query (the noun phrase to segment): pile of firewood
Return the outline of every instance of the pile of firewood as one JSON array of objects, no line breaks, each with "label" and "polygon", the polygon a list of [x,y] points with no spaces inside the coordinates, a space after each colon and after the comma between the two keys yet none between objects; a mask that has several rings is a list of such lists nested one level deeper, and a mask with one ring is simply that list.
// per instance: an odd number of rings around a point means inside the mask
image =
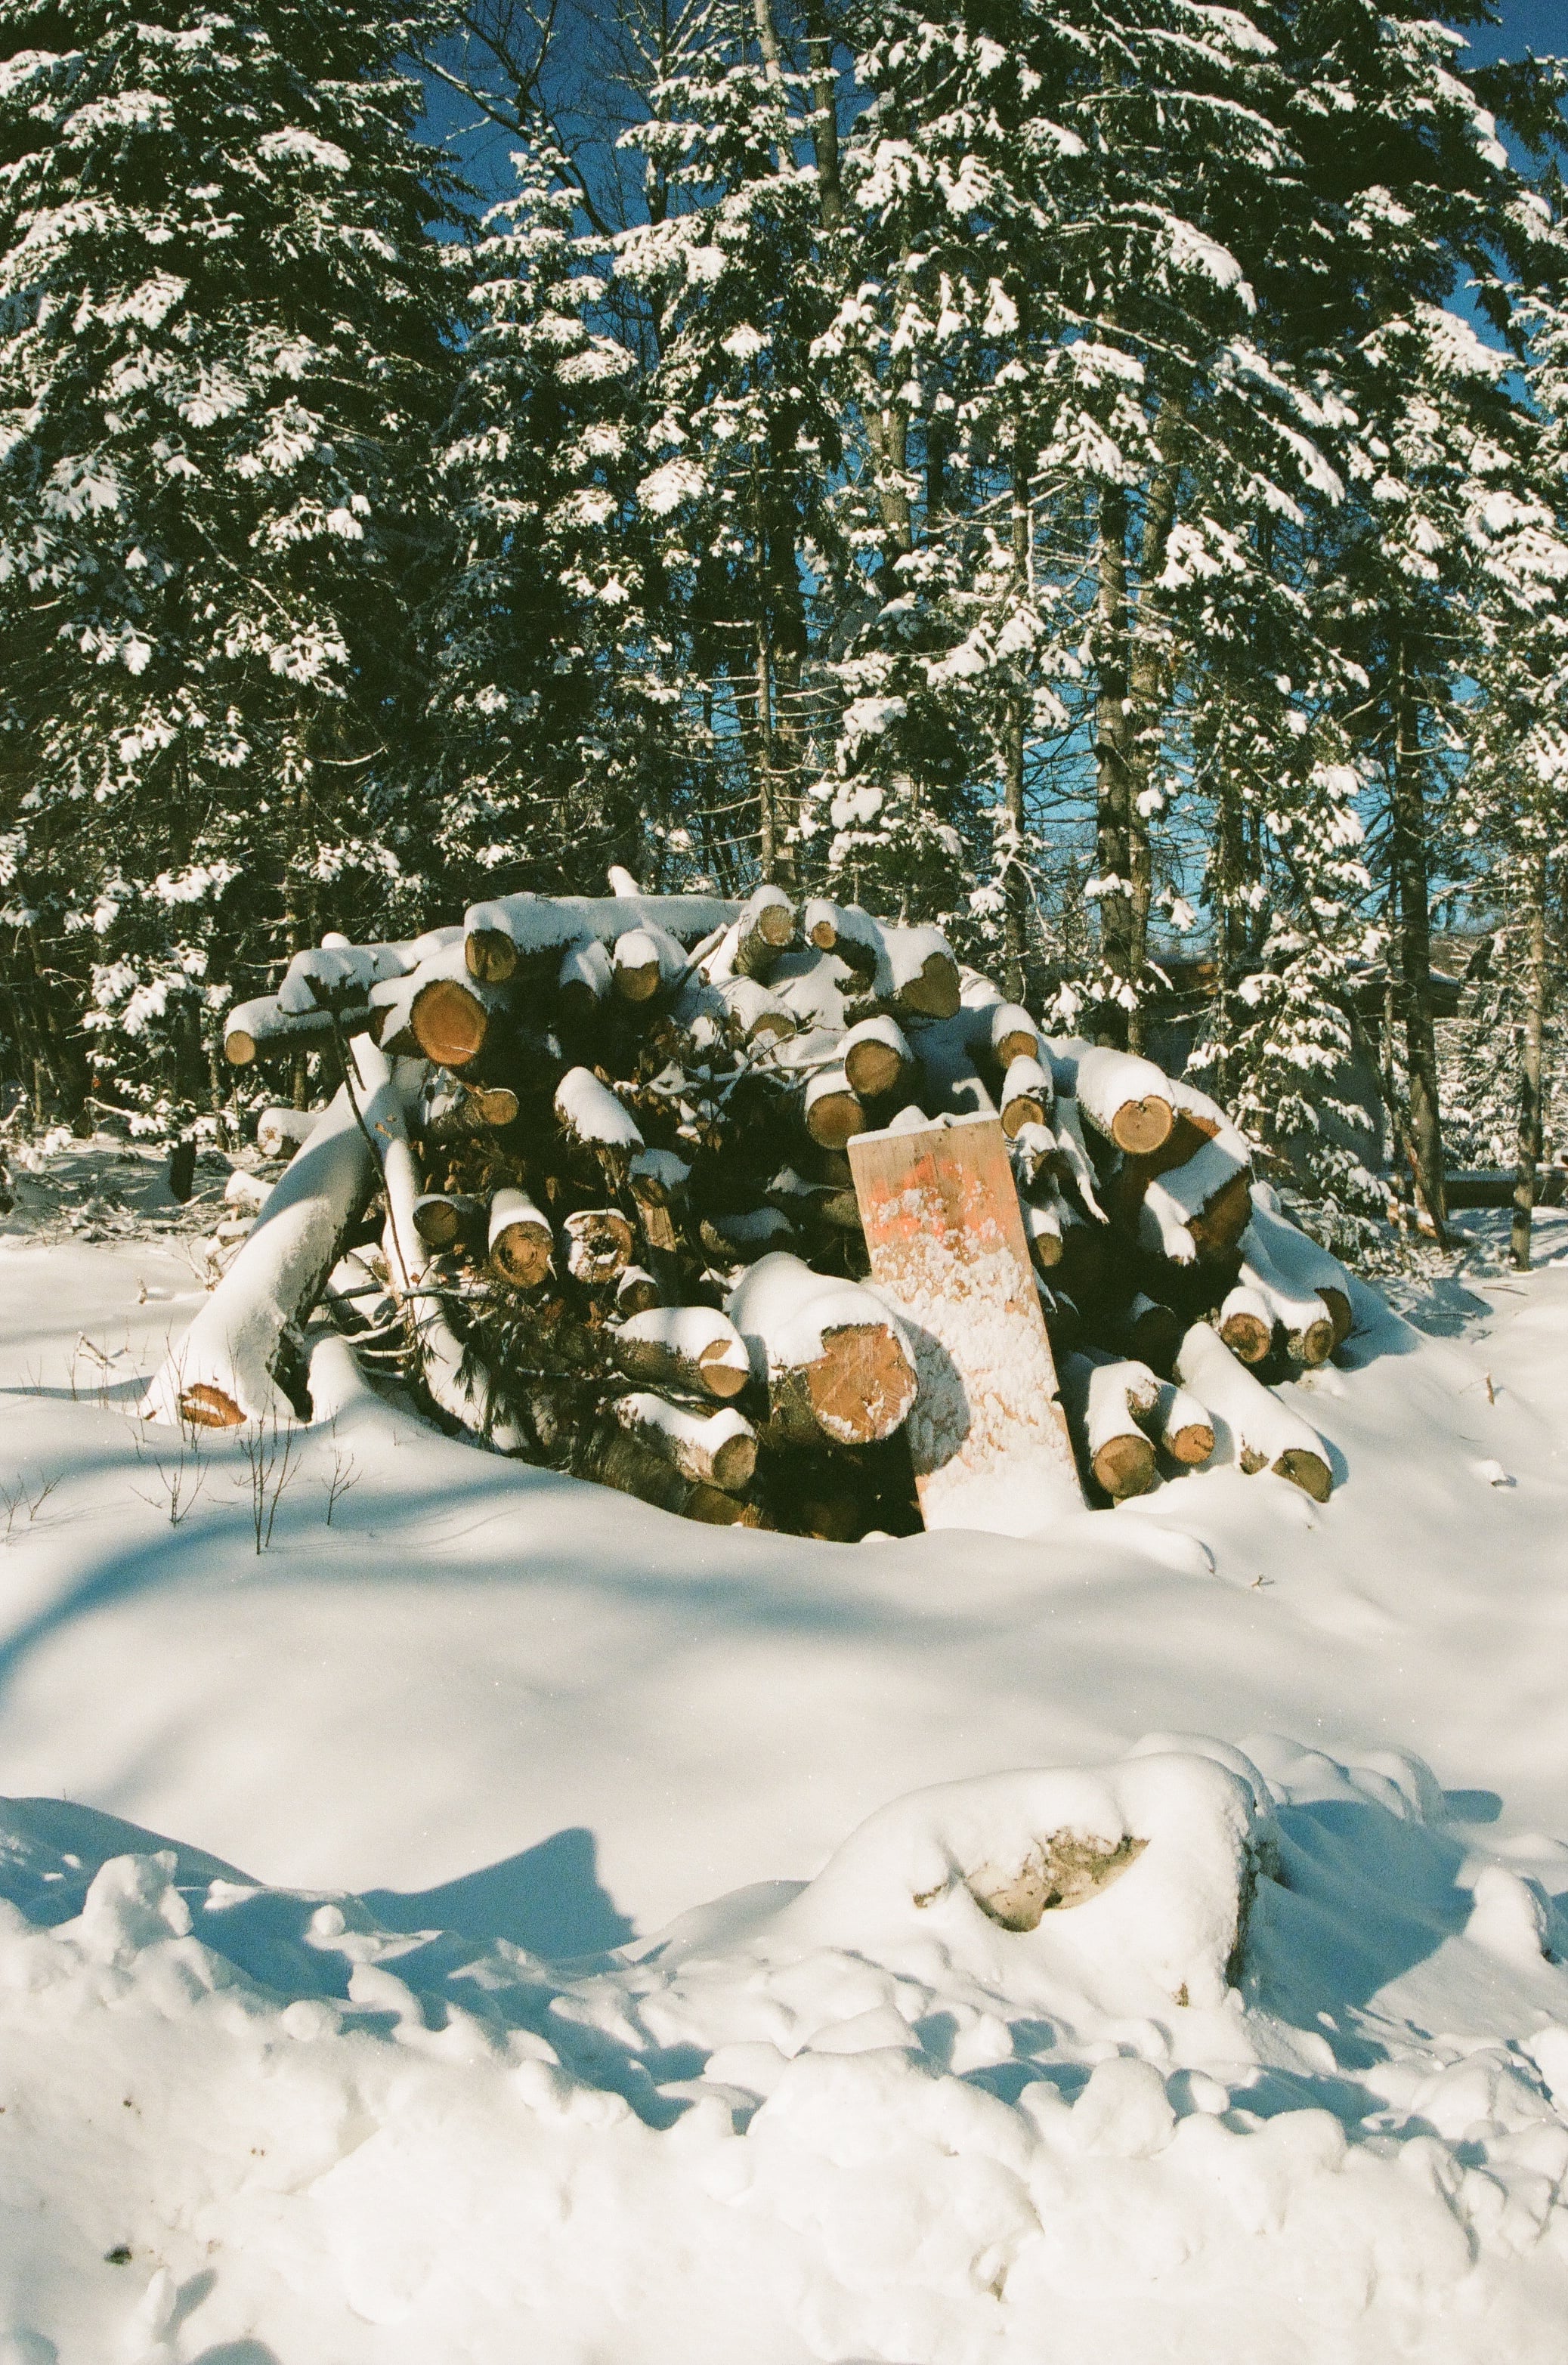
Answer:
[{"label": "pile of firewood", "polygon": [[293,1160],[274,1186],[237,1174],[217,1286],[147,1399],[151,1416],[224,1426],[304,1407],[303,1320],[321,1302],[373,1363],[378,1357],[447,1417],[504,1451],[610,1485],[690,1517],[846,1539],[918,1524],[903,1428],[916,1397],[915,1366],[899,1307],[873,1289],[846,1145],[858,1133],[993,1112],[1006,1138],[1064,1400],[1090,1500],[1120,1500],[1216,1455],[1280,1472],[1322,1499],[1331,1484],[1327,1448],[1266,1384],[1327,1358],[1350,1328],[1350,1282],[1335,1260],[1284,1218],[1221,1107],[1143,1059],[1077,1040],[1053,1040],[982,977],[961,967],[940,933],[764,886],[740,905],[695,895],[645,897],[615,873],[607,898],[502,897],[413,942],[360,947],[334,937],[293,960],[276,993],[233,1009],[225,1045],[236,1066],[314,1049],[342,1083],[325,1111],[264,1115],[258,1146]]}]

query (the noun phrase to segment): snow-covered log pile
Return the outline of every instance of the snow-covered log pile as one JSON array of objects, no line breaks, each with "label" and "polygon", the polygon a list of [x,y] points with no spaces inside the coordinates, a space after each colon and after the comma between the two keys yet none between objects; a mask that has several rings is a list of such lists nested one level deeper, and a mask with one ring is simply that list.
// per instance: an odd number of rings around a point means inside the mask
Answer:
[{"label": "snow-covered log pile", "polygon": [[305,1137],[289,1113],[267,1112],[258,1142],[294,1160],[271,1194],[230,1208],[223,1279],[148,1398],[157,1416],[223,1423],[267,1416],[297,1384],[298,1327],[320,1298],[369,1357],[386,1357],[448,1417],[509,1452],[594,1478],[705,1522],[769,1525],[838,1540],[918,1524],[903,1429],[916,1397],[915,1358],[902,1309],[873,1288],[846,1144],[859,1133],[993,1113],[1007,1140],[1045,1317],[1090,1501],[1120,1500],[1215,1458],[1279,1473],[1322,1499],[1331,1485],[1327,1450],[1271,1385],[1327,1357],[1350,1328],[1350,1285],[1340,1265],[1285,1218],[1222,1107],[1140,1057],[1047,1034],[984,977],[962,968],[939,933],[764,886],[741,905],[699,895],[644,896],[620,873],[606,898],[501,897],[414,941],[360,947],[334,938],[294,959],[276,993],[235,1009],[226,1033],[231,1062],[319,1050],[338,1095]]}]

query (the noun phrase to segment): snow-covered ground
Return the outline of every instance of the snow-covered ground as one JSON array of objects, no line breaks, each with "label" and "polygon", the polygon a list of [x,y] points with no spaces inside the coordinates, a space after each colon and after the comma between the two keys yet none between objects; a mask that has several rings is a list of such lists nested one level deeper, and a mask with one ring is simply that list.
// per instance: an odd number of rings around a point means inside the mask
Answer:
[{"label": "snow-covered ground", "polygon": [[[1343,1362],[1293,1393],[1341,1465],[1327,1508],[1272,1477],[1209,1472],[1034,1544],[953,1534],[843,1548],[696,1527],[449,1441],[366,1388],[335,1343],[314,1367],[334,1416],[308,1432],[258,1555],[244,1451],[230,1440],[190,1450],[129,1419],[140,1382],[200,1297],[183,1219],[159,1214],[147,1164],[102,1149],[55,1161],[0,1238],[0,2359],[6,2365],[708,2365],[1338,2360],[1568,2359],[1568,1219],[1542,1221],[1543,1270],[1522,1281],[1480,1250],[1462,1275],[1412,1293],[1412,1328],[1368,1299]],[[1065,1833],[1097,1894],[1016,1930],[1061,1869]]]}]

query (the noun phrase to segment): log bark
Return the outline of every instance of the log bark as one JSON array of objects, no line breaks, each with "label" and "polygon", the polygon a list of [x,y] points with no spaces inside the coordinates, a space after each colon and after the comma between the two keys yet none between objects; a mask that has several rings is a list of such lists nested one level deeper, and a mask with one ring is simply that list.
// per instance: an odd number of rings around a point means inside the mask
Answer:
[{"label": "log bark", "polygon": [[749,1350],[728,1317],[709,1306],[689,1306],[649,1310],[610,1328],[610,1351],[620,1370],[631,1378],[657,1385],[673,1386],[726,1402],[742,1393],[752,1374]]},{"label": "log bark", "polygon": [[652,1393],[637,1392],[617,1399],[614,1410],[618,1422],[689,1480],[715,1486],[730,1494],[743,1493],[751,1482],[756,1468],[757,1439],[750,1423],[734,1407],[708,1414],[695,1414]]}]

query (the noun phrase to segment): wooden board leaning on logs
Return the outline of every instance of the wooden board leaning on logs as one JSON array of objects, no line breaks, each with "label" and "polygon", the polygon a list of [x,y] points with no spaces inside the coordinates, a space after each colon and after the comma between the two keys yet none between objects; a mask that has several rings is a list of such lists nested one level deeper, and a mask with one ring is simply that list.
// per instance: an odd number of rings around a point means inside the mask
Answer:
[{"label": "wooden board leaning on logs", "polygon": [[[311,1049],[338,1090],[243,1237],[222,1244],[223,1279],[149,1395],[151,1412],[222,1425],[302,1403],[301,1326],[317,1303],[453,1422],[531,1460],[614,1485],[697,1519],[775,1527],[839,1540],[919,1524],[909,1443],[919,1384],[912,1326],[873,1286],[846,1144],[861,1136],[984,1115],[999,1119],[1079,1468],[1091,1502],[1117,1501],[1217,1457],[1326,1493],[1332,1458],[1271,1387],[1333,1351],[1350,1327],[1353,1285],[1338,1261],[1290,1222],[1253,1168],[1253,1149],[1215,1101],[1139,1057],[1047,1034],[927,927],[898,926],[817,897],[799,910],[774,886],[738,903],[703,895],[644,896],[622,872],[607,897],[500,897],[407,943],[353,946],[336,938],[295,958],[276,991],[232,1012],[225,1043],[237,1067]],[[270,1112],[265,1146],[292,1147],[298,1121]]]}]

